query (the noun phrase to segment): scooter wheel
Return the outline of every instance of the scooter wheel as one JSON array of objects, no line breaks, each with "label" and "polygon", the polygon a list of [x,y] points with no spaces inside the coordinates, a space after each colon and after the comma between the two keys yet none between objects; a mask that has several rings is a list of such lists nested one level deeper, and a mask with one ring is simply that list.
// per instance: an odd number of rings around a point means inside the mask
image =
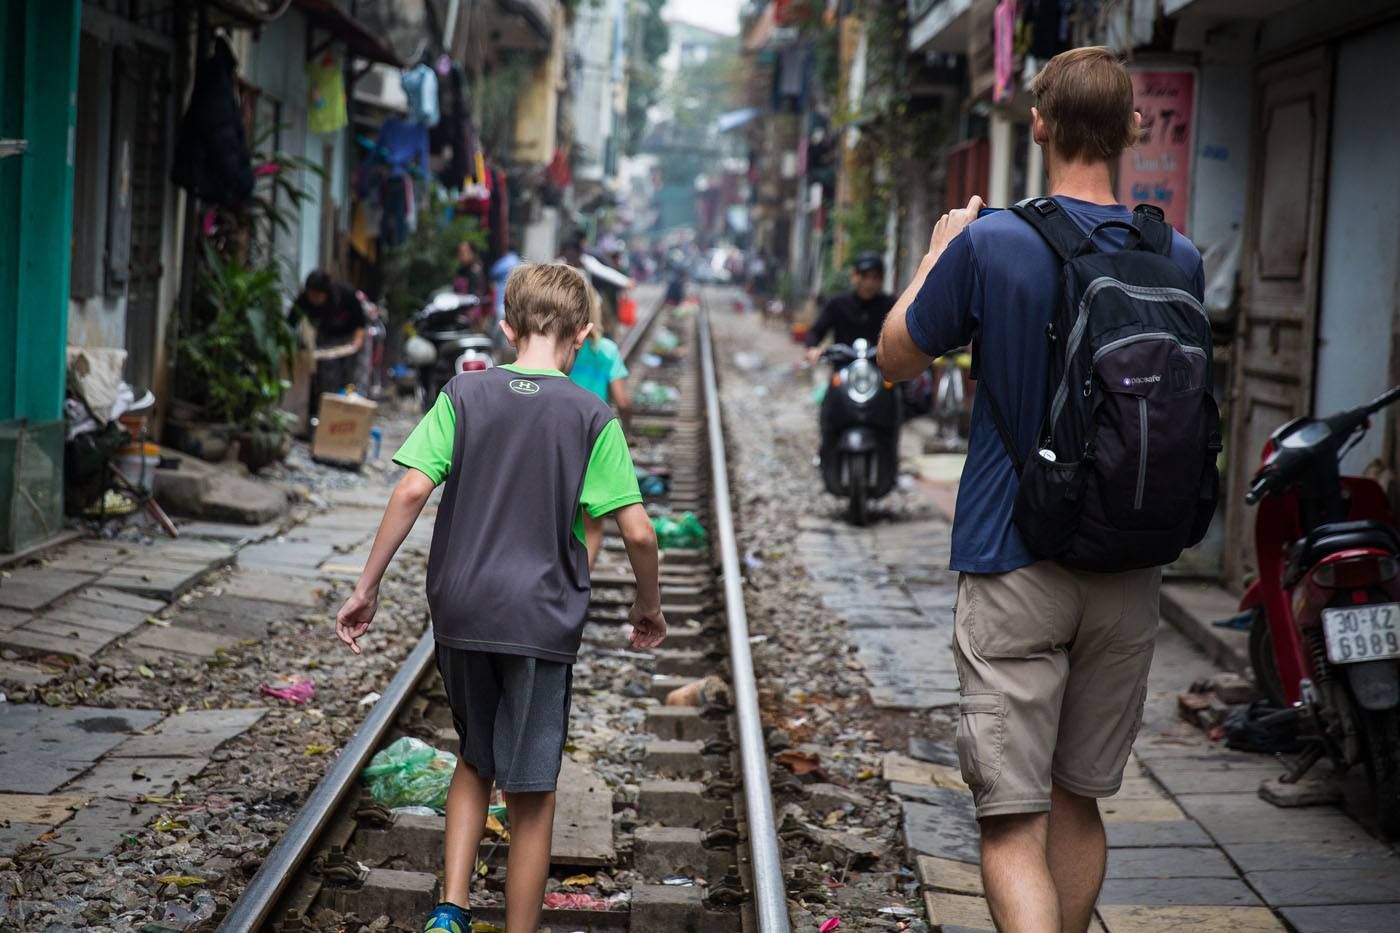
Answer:
[{"label": "scooter wheel", "polygon": [[1252,611],[1249,632],[1249,657],[1255,683],[1269,701],[1272,706],[1285,710],[1289,705],[1285,698],[1272,645],[1272,639],[1267,618],[1262,609],[1257,608]]}]

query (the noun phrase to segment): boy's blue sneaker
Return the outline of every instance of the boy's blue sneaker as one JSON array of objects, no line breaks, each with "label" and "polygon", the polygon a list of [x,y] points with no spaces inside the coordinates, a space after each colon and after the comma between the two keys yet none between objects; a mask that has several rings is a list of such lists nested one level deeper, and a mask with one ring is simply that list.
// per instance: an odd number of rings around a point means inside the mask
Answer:
[{"label": "boy's blue sneaker", "polygon": [[433,931],[446,931],[446,933],[472,933],[472,923],[470,913],[462,908],[452,903],[444,902],[435,907],[429,916],[423,928],[423,933],[433,933]]}]

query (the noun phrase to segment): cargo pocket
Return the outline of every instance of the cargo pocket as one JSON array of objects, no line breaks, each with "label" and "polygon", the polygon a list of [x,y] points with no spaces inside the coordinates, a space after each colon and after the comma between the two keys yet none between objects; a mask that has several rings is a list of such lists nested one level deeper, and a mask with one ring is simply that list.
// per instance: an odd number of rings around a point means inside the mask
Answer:
[{"label": "cargo pocket", "polygon": [[1002,765],[1006,726],[1006,703],[1001,693],[968,693],[960,699],[959,708],[960,715],[956,735],[956,750],[963,779],[976,796],[990,792],[999,777]]}]

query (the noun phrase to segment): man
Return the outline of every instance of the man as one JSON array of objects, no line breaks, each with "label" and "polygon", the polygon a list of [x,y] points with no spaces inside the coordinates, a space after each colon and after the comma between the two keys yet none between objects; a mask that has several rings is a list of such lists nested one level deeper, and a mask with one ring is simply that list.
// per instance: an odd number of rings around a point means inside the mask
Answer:
[{"label": "man", "polygon": [[305,318],[314,326],[316,333],[316,360],[315,387],[312,398],[312,412],[316,410],[321,392],[339,392],[356,379],[357,361],[365,340],[367,317],[355,290],[345,283],[334,281],[328,273],[317,269],[308,275],[301,295],[297,298],[292,311],[292,319]]},{"label": "man", "polygon": [[853,345],[855,340],[864,339],[871,343],[879,340],[881,325],[895,300],[893,296],[883,291],[884,261],[878,252],[866,251],[855,256],[850,275],[852,291],[835,297],[826,303],[806,337],[807,357],[809,363],[815,363],[821,358],[822,350],[821,345],[828,335],[832,336],[835,343]]},{"label": "man", "polygon": [[[1019,480],[998,436],[987,402],[988,389],[1006,416],[1008,432],[1022,450],[1034,450],[1045,405],[1049,354],[1045,332],[1060,299],[1061,261],[1031,225],[1008,210],[978,220],[980,197],[939,219],[920,269],[885,321],[877,358],[886,379],[908,379],[920,373],[935,356],[977,340],[984,391],[978,393],[952,535],[951,567],[961,573],[953,644],[962,694],[956,745],[962,772],[974,793],[982,838],[982,874],[990,908],[1000,931],[1086,931],[1103,878],[1107,850],[1096,799],[1116,793],[1140,721],[1156,626],[1160,568],[1094,575],[1032,558],[1011,520]],[[1056,55],[1033,81],[1032,136],[1044,152],[1051,197],[1086,235],[1101,223],[1133,219],[1114,196],[1109,167],[1139,137],[1129,73],[1106,48],[1083,48]],[[1185,238],[1174,234],[1169,255],[1201,296],[1204,284],[1199,253]],[[1119,226],[1095,234],[1094,245],[1109,252],[1123,247],[1127,233]]]}]

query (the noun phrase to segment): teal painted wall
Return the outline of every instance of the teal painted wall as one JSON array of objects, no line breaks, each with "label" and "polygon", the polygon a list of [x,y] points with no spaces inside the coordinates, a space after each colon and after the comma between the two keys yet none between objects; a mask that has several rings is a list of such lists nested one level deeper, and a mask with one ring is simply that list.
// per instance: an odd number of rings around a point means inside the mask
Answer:
[{"label": "teal painted wall", "polygon": [[64,395],[72,215],[73,134],[75,124],[80,0],[0,0],[0,138],[20,138],[29,141],[26,154],[0,159],[0,419],[23,417],[41,421],[61,418]]}]

